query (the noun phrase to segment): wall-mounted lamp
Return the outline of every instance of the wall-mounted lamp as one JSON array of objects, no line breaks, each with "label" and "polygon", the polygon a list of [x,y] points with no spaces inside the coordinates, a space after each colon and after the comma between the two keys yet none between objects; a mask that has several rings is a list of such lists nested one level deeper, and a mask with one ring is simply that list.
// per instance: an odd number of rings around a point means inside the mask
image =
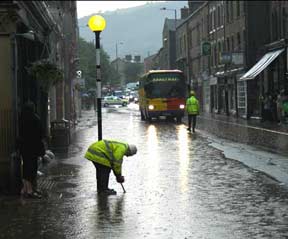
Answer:
[{"label": "wall-mounted lamp", "polygon": [[17,33],[14,35],[18,36],[21,36],[27,39],[34,41],[35,39],[35,33],[31,30],[25,33]]}]

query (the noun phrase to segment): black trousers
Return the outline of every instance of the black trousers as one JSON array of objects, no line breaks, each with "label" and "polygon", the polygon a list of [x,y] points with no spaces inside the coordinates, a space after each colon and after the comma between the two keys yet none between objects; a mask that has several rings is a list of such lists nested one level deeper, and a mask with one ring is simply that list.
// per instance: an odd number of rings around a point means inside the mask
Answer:
[{"label": "black trousers", "polygon": [[28,153],[22,153],[23,165],[23,179],[24,179],[32,183],[36,181],[37,177],[38,163],[38,157]]},{"label": "black trousers", "polygon": [[192,124],[193,130],[194,132],[196,125],[196,119],[197,115],[194,115],[188,114],[188,126],[191,130],[191,124],[193,120],[193,126]]},{"label": "black trousers", "polygon": [[92,162],[94,165],[96,169],[96,173],[97,189],[98,192],[101,192],[107,189],[108,189],[109,182],[109,178],[111,170],[112,169],[108,167],[95,162]]}]

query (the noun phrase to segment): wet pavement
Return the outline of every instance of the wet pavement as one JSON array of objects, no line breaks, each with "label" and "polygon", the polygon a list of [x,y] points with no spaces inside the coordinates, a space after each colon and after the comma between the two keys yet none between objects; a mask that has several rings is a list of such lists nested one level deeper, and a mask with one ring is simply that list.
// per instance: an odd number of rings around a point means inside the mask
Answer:
[{"label": "wet pavement", "polygon": [[39,177],[39,183],[45,195],[41,200],[24,199],[9,196],[0,198],[0,238],[79,238],[83,239],[102,238],[166,238],[224,239],[237,238],[288,238],[288,188],[266,174],[246,166],[235,160],[226,158],[222,152],[211,146],[208,137],[199,129],[195,134],[187,133],[185,124],[163,121],[148,123],[142,122],[136,106],[103,109],[103,138],[115,139],[136,144],[139,152],[134,156],[124,159],[123,174],[126,180],[124,186],[127,192],[124,194],[120,185],[116,183],[114,176],[110,174],[110,186],[118,192],[116,196],[99,197],[96,192],[95,169],[92,163],[83,158],[87,146],[98,138],[96,117],[94,111],[84,112],[68,154],[57,154],[57,158],[43,170],[45,176]]},{"label": "wet pavement", "polygon": [[219,137],[242,143],[259,147],[264,150],[267,151],[285,154],[288,155],[288,123],[283,123],[280,125],[275,122],[261,122],[260,119],[248,119],[236,118],[232,116],[229,116],[218,114],[201,113],[198,118],[198,128],[202,129],[211,133]]}]

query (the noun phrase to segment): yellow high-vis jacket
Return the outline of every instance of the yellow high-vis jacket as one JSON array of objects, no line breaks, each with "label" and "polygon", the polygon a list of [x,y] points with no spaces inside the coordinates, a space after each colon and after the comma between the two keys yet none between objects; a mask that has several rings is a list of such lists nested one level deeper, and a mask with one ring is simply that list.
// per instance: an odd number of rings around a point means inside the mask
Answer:
[{"label": "yellow high-vis jacket", "polygon": [[90,145],[88,149],[85,154],[85,158],[89,160],[111,168],[113,171],[115,175],[122,175],[122,166],[123,158],[126,153],[128,149],[128,144],[112,140],[100,140]]},{"label": "yellow high-vis jacket", "polygon": [[195,96],[193,96],[193,95],[189,97],[186,101],[186,110],[188,114],[193,115],[198,115],[199,113],[199,103]]}]

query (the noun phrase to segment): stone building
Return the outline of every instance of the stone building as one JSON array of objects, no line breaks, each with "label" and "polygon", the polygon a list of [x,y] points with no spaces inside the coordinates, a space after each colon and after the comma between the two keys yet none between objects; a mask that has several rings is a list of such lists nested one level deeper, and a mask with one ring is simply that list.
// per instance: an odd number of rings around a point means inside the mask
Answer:
[{"label": "stone building", "polygon": [[[262,105],[260,100],[265,92],[275,96],[276,92],[288,90],[287,69],[287,10],[288,3],[284,1],[188,1],[188,14],[183,14],[183,21],[176,25],[176,67],[184,72],[190,89],[194,89],[200,101],[203,111],[237,117],[248,118],[260,118]],[[155,65],[161,66],[167,57],[167,47],[165,31],[162,32],[163,46],[153,58]]]},{"label": "stone building", "polygon": [[[244,76],[241,79],[247,87],[248,117],[261,117],[262,104],[260,99],[267,93],[273,97],[276,97],[278,91],[288,91],[287,70],[287,37],[288,3],[285,1],[266,1],[265,21],[259,23],[263,28],[265,32],[265,36],[255,36],[258,37],[263,37],[265,40],[265,45],[256,45],[252,42],[250,50],[248,49],[249,53],[255,55],[253,61],[248,62],[246,72]],[[249,25],[248,32],[252,33],[253,29]],[[260,27],[259,25],[255,25],[254,28]]]},{"label": "stone building", "polygon": [[[177,58],[176,53],[176,43],[175,30],[177,26],[183,22],[183,18],[182,20],[183,15],[181,13],[181,19],[170,19],[166,18],[164,22],[164,24],[162,32],[162,46],[157,53],[144,59],[144,66],[146,61],[146,66],[145,70],[148,71],[154,69],[177,69],[176,58]],[[153,68],[148,69],[147,67],[148,65]],[[149,60],[149,65],[148,63]]]},{"label": "stone building", "polygon": [[[191,84],[191,88],[195,89],[199,98],[202,103],[202,109],[206,112],[248,117],[251,112],[250,108],[254,101],[253,96],[248,90],[254,88],[247,86],[246,82],[240,79],[248,68],[255,64],[257,55],[257,48],[263,47],[267,42],[267,32],[265,28],[258,26],[268,24],[267,16],[268,4],[251,1],[207,1],[193,8],[194,12],[190,12],[184,23],[177,28],[176,36],[178,49],[181,49],[181,36],[186,35],[187,48],[186,59],[186,70]],[[178,64],[184,66],[180,59],[181,53],[177,57]],[[189,8],[192,9],[193,1],[189,2]],[[183,26],[187,24],[188,28]]]},{"label": "stone building", "polygon": [[[1,83],[0,96],[0,190],[15,187],[15,175],[19,173],[19,166],[14,164],[13,156],[16,148],[16,141],[18,134],[18,115],[24,103],[28,101],[34,102],[48,138],[50,133],[50,120],[66,118],[69,122],[74,119],[73,102],[74,80],[76,75],[77,43],[78,33],[76,7],[76,1],[0,1],[0,79]],[[43,59],[47,59],[64,71],[64,81],[52,87],[47,91],[42,87],[40,82],[37,81],[29,75],[27,69],[32,63]]]},{"label": "stone building", "polygon": [[175,69],[176,67],[175,61],[176,57],[176,53],[175,48],[176,50],[175,43],[175,28],[177,23],[177,19],[170,19],[166,18],[164,22],[164,25],[162,34],[162,38],[163,52],[162,51],[163,57],[163,61],[160,62],[160,69]]}]

